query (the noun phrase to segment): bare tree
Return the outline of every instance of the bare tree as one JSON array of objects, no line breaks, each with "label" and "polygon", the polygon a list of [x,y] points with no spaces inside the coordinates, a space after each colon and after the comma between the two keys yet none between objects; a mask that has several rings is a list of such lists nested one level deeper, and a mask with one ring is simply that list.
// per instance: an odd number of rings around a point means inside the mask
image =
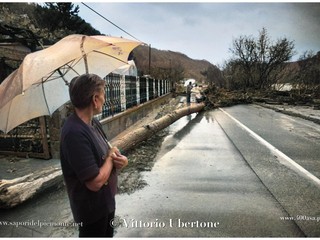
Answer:
[{"label": "bare tree", "polygon": [[242,64],[238,61],[227,61],[229,62],[225,62],[225,65],[222,72],[223,78],[224,79],[226,88],[230,89],[231,90],[242,89],[246,90],[246,89],[249,85],[247,74],[245,71],[245,69]]},{"label": "bare tree", "polygon": [[294,82],[298,87],[300,95],[309,92],[315,92],[316,89],[319,89],[320,83],[320,53],[319,51],[316,55],[313,51],[305,51],[300,57],[297,62],[299,67],[299,69],[294,79]]},{"label": "bare tree", "polygon": [[244,86],[245,88],[254,86],[254,75],[255,65],[257,61],[256,56],[257,58],[256,49],[256,44],[253,38],[252,37],[240,36],[239,38],[234,40],[233,43],[233,49],[231,49],[231,51],[234,55],[235,57],[233,61],[232,59],[233,65],[233,67],[241,67],[242,72],[245,74],[244,82]]},{"label": "bare tree", "polygon": [[201,74],[206,77],[206,81],[207,81],[210,87],[213,87],[214,85],[220,87],[225,87],[225,81],[224,81],[222,73],[219,68],[213,65],[209,65],[207,69],[203,71],[201,71]]},{"label": "bare tree", "polygon": [[233,48],[229,50],[235,55],[231,61],[236,64],[236,66],[242,68],[242,72],[245,76],[243,84],[245,88],[268,88],[277,81],[275,72],[284,67],[282,64],[291,59],[294,54],[294,43],[286,38],[278,39],[275,43],[271,41],[265,28],[263,28],[259,33],[259,37],[256,39],[246,36],[241,36],[233,41]]}]

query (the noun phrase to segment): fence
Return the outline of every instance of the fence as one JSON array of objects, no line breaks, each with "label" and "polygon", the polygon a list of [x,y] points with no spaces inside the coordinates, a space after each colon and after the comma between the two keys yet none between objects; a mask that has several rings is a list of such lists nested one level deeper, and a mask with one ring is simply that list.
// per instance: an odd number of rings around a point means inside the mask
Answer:
[{"label": "fence", "polygon": [[[106,97],[106,101],[101,115],[97,116],[99,120],[116,114],[125,111],[125,110],[171,92],[171,85],[169,80],[158,80],[148,77],[141,77],[127,76],[111,73],[104,78],[106,82],[105,91]],[[49,118],[40,117],[42,118],[36,118],[21,125],[12,130],[7,134],[0,133],[0,154],[10,155],[35,157],[48,159],[55,145],[59,146],[58,142],[59,140],[59,129],[57,129],[59,124],[53,124],[58,126],[52,126],[52,122]]]},{"label": "fence", "polygon": [[13,155],[21,157],[33,157],[46,159],[50,159],[50,152],[47,132],[48,130],[45,117],[41,116],[43,117],[33,119],[17,127],[12,130],[7,134],[0,134],[0,154],[9,155]]},{"label": "fence", "polygon": [[99,115],[98,118],[100,120],[107,117],[112,116],[117,113],[125,111],[127,109],[138,105],[166,94],[170,92],[172,88],[170,81],[166,80],[158,80],[153,78],[147,77],[143,77],[127,76],[116,74],[110,74],[104,78],[106,82],[105,93],[106,91],[106,102],[103,108],[102,114]]}]

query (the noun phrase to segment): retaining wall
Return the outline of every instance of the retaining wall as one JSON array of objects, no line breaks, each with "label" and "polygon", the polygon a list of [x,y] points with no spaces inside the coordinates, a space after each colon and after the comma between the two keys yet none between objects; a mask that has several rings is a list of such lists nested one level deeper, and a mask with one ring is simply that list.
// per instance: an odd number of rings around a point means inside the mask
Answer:
[{"label": "retaining wall", "polygon": [[151,112],[159,108],[163,104],[167,103],[172,98],[172,94],[170,93],[139,105],[126,110],[126,111],[118,114],[112,117],[106,118],[100,121],[103,127],[103,129],[106,133],[109,140],[115,137],[122,132],[127,128],[134,124],[141,119],[147,116]]}]

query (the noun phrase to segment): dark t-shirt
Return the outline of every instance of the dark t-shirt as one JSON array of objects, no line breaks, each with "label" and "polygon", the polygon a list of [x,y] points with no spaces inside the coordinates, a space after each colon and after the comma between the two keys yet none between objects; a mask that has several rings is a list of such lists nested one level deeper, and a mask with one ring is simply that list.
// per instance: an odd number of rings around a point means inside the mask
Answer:
[{"label": "dark t-shirt", "polygon": [[187,87],[187,93],[190,94],[191,94],[191,91],[193,87],[192,85],[188,84]]},{"label": "dark t-shirt", "polygon": [[70,203],[74,219],[77,223],[89,224],[94,222],[107,215],[115,210],[115,196],[117,185],[117,176],[114,168],[109,179],[108,184],[103,186],[98,192],[93,192],[86,187],[85,182],[94,178],[99,174],[99,169],[103,164],[108,151],[108,147],[103,138],[97,129],[102,127],[96,119],[94,122],[94,126],[90,126],[85,123],[75,114],[72,114],[66,121],[62,129],[61,138],[60,155],[63,174],[67,188]]}]

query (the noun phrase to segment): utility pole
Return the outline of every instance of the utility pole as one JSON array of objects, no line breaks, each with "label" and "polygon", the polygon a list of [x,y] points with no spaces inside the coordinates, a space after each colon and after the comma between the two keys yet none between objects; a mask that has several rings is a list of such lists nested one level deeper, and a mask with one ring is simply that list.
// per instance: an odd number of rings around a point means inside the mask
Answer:
[{"label": "utility pole", "polygon": [[149,44],[149,75],[151,75],[151,44]]}]

